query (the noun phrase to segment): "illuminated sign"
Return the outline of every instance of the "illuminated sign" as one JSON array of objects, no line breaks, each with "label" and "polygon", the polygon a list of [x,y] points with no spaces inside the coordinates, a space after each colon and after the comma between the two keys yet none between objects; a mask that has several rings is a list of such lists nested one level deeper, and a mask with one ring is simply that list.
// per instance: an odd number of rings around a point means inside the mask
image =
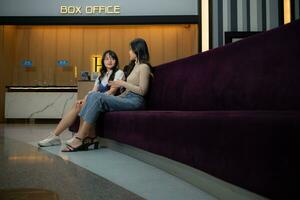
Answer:
[{"label": "illuminated sign", "polygon": [[58,1],[50,0],[0,0],[0,16],[20,16],[24,17],[29,16],[40,16],[44,17],[49,16],[89,16],[154,16],[156,15],[161,16],[184,15],[193,16],[198,15],[198,0],[122,0],[113,0],[115,1],[107,0],[56,0]]},{"label": "illuminated sign", "polygon": [[32,66],[32,61],[30,60],[23,60],[22,62],[22,66],[25,68],[31,68]]},{"label": "illuminated sign", "polygon": [[93,69],[92,71],[96,72],[100,72],[101,68],[102,68],[102,64],[101,62],[102,56],[100,55],[92,55],[92,69]]},{"label": "illuminated sign", "polygon": [[114,5],[116,6],[85,6],[84,8],[81,6],[60,6],[60,14],[69,14],[73,15],[92,14],[120,14],[120,9],[121,9],[119,5]]},{"label": "illuminated sign", "polygon": [[70,65],[68,64],[70,64],[68,60],[58,60],[57,63],[58,66],[61,67],[66,67]]}]

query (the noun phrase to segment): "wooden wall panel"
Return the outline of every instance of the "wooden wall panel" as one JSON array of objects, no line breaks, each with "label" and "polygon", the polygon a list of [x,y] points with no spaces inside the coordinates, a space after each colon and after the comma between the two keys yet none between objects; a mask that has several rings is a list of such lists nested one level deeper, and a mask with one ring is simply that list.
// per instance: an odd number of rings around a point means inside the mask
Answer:
[{"label": "wooden wall panel", "polygon": [[77,76],[78,78],[78,73],[82,70],[83,62],[83,29],[77,26],[70,28],[70,60],[72,68],[73,73],[74,81],[73,85],[76,85],[75,74],[75,65],[77,68]]},{"label": "wooden wall panel", "polygon": [[4,26],[1,26],[0,24],[0,122],[3,122],[4,118],[4,98],[5,86],[4,79],[3,81],[5,75],[4,62],[3,63],[4,57]]},{"label": "wooden wall panel", "polygon": [[187,39],[183,37],[183,30],[185,26],[183,25],[181,25],[180,28],[178,28],[176,32],[177,32],[177,56],[178,54],[179,58],[182,58],[185,53],[184,54],[183,45],[184,43]]},{"label": "wooden wall panel", "polygon": [[15,52],[16,56],[16,64],[13,68],[13,76],[12,81],[13,79],[13,85],[30,85],[28,79],[29,79],[29,75],[30,71],[23,68],[21,64],[24,59],[30,59],[29,55],[30,33],[30,27],[28,26],[17,26],[16,35],[16,48]]},{"label": "wooden wall panel", "polygon": [[27,81],[30,85],[34,85],[38,86],[43,84],[44,83],[43,76],[43,67],[44,69],[43,62],[43,50],[44,30],[42,26],[34,26],[30,28],[29,47],[29,58],[32,60],[33,66],[30,70],[28,74]]},{"label": "wooden wall panel", "polygon": [[[56,43],[56,62],[59,60],[65,60],[70,61],[70,50],[71,52],[70,45],[70,27],[68,26],[58,26],[57,29],[56,36],[57,34]],[[55,69],[55,83],[56,85],[65,86],[72,85],[74,82],[73,69],[71,64],[71,62],[69,66],[62,67],[56,64]]]},{"label": "wooden wall panel", "polygon": [[123,53],[121,52],[124,52],[126,47],[125,46],[124,42],[123,44],[124,39],[123,36],[126,31],[124,28],[120,27],[117,27],[110,30],[110,45],[109,49],[111,49],[116,52],[116,53],[118,56],[120,62],[120,66],[124,66],[125,62],[124,61],[125,58],[127,60]]},{"label": "wooden wall panel", "polygon": [[92,65],[92,55],[97,54],[96,49],[97,51],[97,31],[96,27],[92,26],[88,27],[84,27],[83,44],[83,67],[82,65],[83,70],[91,71],[93,69],[91,63]]},{"label": "wooden wall panel", "polygon": [[96,50],[97,54],[98,54],[102,55],[104,51],[108,50],[110,47],[111,41],[110,43],[111,37],[110,30],[108,26],[104,26],[103,28],[97,28],[96,37],[96,43],[97,45]]},{"label": "wooden wall panel", "polygon": [[177,28],[173,26],[166,26],[168,27],[164,28],[163,35],[164,38],[163,43],[165,52],[164,53],[164,61],[169,62],[175,60],[176,60],[177,56]]},{"label": "wooden wall panel", "polygon": [[191,48],[192,50],[191,55],[196,54],[199,52],[198,49],[198,26],[194,25],[192,26],[190,26],[190,36],[187,36],[192,40],[192,44]]},{"label": "wooden wall panel", "polygon": [[4,116],[5,94],[5,86],[7,85],[11,85],[12,83],[12,77],[13,73],[12,69],[14,68],[15,64],[15,57],[16,39],[15,41],[16,35],[16,27],[14,26],[0,26],[0,80],[1,78],[0,85],[0,122],[4,122]]},{"label": "wooden wall panel", "polygon": [[164,42],[163,29],[162,29],[157,26],[155,26],[151,28],[149,32],[150,32],[150,39],[151,43],[149,44],[150,54],[150,60],[152,65],[154,66],[164,63]]},{"label": "wooden wall panel", "polygon": [[124,26],[123,29],[124,29],[122,37],[122,50],[120,54],[118,54],[120,61],[120,68],[122,68],[123,69],[125,65],[127,65],[129,62],[129,54],[130,44],[129,44],[133,39],[137,37],[136,28],[133,26]]},{"label": "wooden wall panel", "polygon": [[151,45],[150,36],[150,30],[152,26],[148,25],[147,26],[143,26],[136,28],[136,37],[139,38],[143,38],[146,42],[147,40],[147,44]]},{"label": "wooden wall panel", "polygon": [[4,35],[3,39],[4,43],[4,62],[5,72],[4,81],[5,85],[10,85],[12,84],[13,70],[13,69],[16,64],[15,54],[16,44],[16,39],[15,41],[16,35],[16,26],[4,26]]},{"label": "wooden wall panel", "polygon": [[197,46],[198,42],[197,31],[196,27],[191,25],[187,25],[182,29],[183,33],[183,45],[182,50],[183,48],[183,53],[182,57],[186,57],[194,54],[198,52]]},{"label": "wooden wall panel", "polygon": [[56,42],[57,35],[57,31],[56,27],[50,26],[46,26],[48,27],[44,27],[44,36],[42,53],[43,55],[43,63],[42,72],[43,76],[42,81],[43,85],[55,85],[55,84],[56,77],[55,79],[56,72],[55,74],[56,68],[56,58],[57,52],[56,45],[53,45],[57,43]]},{"label": "wooden wall panel", "polygon": [[[197,25],[150,25],[126,26],[121,26],[16,26],[15,43],[14,51],[16,56],[13,64],[11,65],[13,70],[12,84],[17,85],[76,85],[74,74],[74,67],[76,64],[78,71],[78,78],[81,71],[86,70],[90,71],[93,70],[91,56],[97,54],[102,54],[105,50],[110,49],[114,50],[118,55],[121,68],[129,62],[129,42],[136,37],[142,37],[147,41],[150,51],[151,62],[153,66],[192,55],[197,53],[197,47],[198,43],[197,34]],[[29,59],[33,61],[34,68],[30,69],[26,69],[22,67],[21,62],[25,59]],[[57,67],[57,60],[62,59],[70,61],[70,67],[63,68]],[[9,33],[4,31],[4,35]]]}]

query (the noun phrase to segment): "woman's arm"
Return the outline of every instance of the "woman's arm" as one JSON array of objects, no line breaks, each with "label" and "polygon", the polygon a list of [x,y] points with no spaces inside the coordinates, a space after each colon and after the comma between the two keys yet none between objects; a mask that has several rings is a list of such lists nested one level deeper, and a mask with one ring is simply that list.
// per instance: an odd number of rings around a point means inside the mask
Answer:
[{"label": "woman's arm", "polygon": [[100,74],[96,79],[92,90],[88,92],[88,94],[92,92],[97,92],[98,90],[99,80]]},{"label": "woman's arm", "polygon": [[89,91],[89,93],[93,92],[97,92],[98,90],[98,85],[97,87],[96,83],[91,91]]},{"label": "woman's arm", "polygon": [[[118,70],[115,74],[114,81],[119,80],[124,80],[125,78],[124,72],[122,70]],[[110,95],[115,95],[118,90],[120,87],[121,86],[112,86],[109,88],[111,89],[106,92],[105,93],[105,94]]]},{"label": "woman's arm", "polygon": [[139,79],[139,85],[135,85],[121,80],[116,81],[112,81],[115,83],[111,83],[112,87],[114,85],[117,85],[122,86],[131,91],[135,93],[143,96],[147,93],[149,85],[150,73],[150,68],[149,66],[145,64],[141,64],[140,74]]}]

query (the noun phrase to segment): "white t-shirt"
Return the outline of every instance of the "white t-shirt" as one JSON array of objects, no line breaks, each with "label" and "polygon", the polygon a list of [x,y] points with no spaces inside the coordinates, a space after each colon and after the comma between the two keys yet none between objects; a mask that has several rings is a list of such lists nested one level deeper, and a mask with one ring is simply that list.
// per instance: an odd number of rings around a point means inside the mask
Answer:
[{"label": "white t-shirt", "polygon": [[[119,70],[115,73],[114,80],[125,80],[125,76],[123,71],[121,70]],[[101,83],[104,86],[106,86],[108,83],[110,75],[111,77],[112,71],[108,72],[107,72],[105,76],[102,78]],[[98,86],[99,84],[99,78],[100,74],[95,81],[95,84],[93,85]]]}]

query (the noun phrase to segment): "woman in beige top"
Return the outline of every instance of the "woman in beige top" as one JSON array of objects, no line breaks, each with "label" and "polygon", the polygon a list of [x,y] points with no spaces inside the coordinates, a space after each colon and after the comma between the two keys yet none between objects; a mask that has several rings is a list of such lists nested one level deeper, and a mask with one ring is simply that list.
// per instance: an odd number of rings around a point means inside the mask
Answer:
[{"label": "woman in beige top", "polygon": [[102,93],[92,93],[88,95],[86,102],[84,106],[81,110],[79,114],[81,121],[79,130],[77,134],[71,141],[72,142],[66,144],[66,148],[61,151],[65,152],[71,152],[83,150],[87,150],[90,145],[94,145],[94,148],[98,148],[99,141],[97,137],[94,138],[88,137],[90,130],[95,128],[95,123],[98,118],[100,114],[107,112],[116,111],[121,111],[138,110],[144,108],[144,97],[148,91],[149,85],[149,81],[151,73],[151,66],[149,63],[149,53],[148,48],[146,42],[142,39],[139,38],[132,41],[131,40],[129,54],[131,62],[132,60],[135,63],[131,72],[127,78],[127,82],[120,80],[115,80],[110,82],[111,87],[124,87],[125,91],[121,95],[117,96],[106,95]]}]

